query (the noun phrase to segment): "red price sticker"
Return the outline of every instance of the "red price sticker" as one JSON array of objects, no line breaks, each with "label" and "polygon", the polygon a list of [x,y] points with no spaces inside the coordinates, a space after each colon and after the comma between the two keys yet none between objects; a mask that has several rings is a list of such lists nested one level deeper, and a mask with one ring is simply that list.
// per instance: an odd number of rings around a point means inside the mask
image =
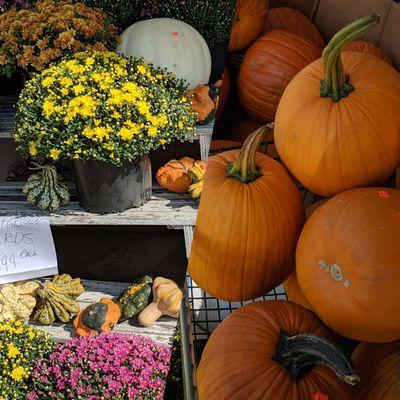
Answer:
[{"label": "red price sticker", "polygon": [[383,199],[388,199],[389,197],[389,193],[387,191],[381,190],[383,191],[378,191],[378,196],[382,198]]},{"label": "red price sticker", "polygon": [[313,397],[313,400],[329,400],[328,396],[319,392],[316,392]]},{"label": "red price sticker", "polygon": [[175,31],[171,34],[176,37],[179,36],[179,32]]}]

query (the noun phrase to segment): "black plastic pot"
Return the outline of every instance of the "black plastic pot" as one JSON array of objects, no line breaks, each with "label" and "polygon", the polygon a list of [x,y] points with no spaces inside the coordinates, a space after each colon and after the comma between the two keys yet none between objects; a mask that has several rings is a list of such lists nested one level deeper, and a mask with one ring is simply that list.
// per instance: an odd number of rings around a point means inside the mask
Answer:
[{"label": "black plastic pot", "polygon": [[213,84],[218,80],[222,78],[226,62],[228,52],[229,40],[225,41],[217,42],[210,50],[212,62],[212,67],[211,74],[209,82]]},{"label": "black plastic pot", "polygon": [[80,205],[90,212],[103,214],[108,213],[115,213],[122,212],[127,209],[141,206],[150,200],[152,186],[150,157],[144,156],[136,162],[127,163],[120,167],[98,161],[89,161],[85,162],[78,160],[73,160],[73,170],[78,192]]}]

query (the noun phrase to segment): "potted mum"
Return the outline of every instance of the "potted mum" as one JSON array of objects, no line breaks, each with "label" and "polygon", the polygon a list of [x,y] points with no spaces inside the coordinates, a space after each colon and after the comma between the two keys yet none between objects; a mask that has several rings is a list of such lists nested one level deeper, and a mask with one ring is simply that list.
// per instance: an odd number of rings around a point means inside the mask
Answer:
[{"label": "potted mum", "polygon": [[28,81],[19,98],[15,126],[14,137],[22,153],[35,159],[38,164],[63,160],[72,160],[81,205],[89,211],[101,213],[116,212],[142,205],[151,198],[151,168],[148,155],[150,151],[178,140],[185,140],[188,131],[194,129],[195,118],[191,111],[191,104],[187,97],[185,84],[163,69],[157,68],[141,59],[126,58],[114,52],[96,52],[92,53],[77,53],[71,58],[53,65]]}]

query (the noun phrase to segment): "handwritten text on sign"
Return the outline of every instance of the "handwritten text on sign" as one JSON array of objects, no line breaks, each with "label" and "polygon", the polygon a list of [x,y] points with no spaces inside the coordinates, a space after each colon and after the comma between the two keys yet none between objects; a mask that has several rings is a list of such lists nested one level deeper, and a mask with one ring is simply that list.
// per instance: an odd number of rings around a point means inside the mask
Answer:
[{"label": "handwritten text on sign", "polygon": [[0,284],[26,279],[36,278],[42,276],[56,274],[58,270],[56,253],[53,239],[50,227],[50,222],[49,217],[0,217]]}]

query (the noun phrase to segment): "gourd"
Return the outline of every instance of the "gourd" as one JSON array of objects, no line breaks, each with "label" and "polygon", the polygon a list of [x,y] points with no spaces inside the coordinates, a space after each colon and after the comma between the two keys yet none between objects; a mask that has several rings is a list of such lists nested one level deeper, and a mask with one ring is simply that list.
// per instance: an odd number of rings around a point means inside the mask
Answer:
[{"label": "gourd", "polygon": [[314,311],[328,327],[344,336],[355,340],[373,342],[387,342],[400,339],[400,315],[398,311],[400,300],[399,284],[400,280],[399,260],[400,256],[400,190],[385,188],[360,188],[350,190],[337,195],[316,210],[306,223],[298,241],[296,256],[296,269],[298,282],[303,293]]},{"label": "gourd", "polygon": [[216,298],[229,301],[241,301],[255,298],[266,293],[284,281],[293,270],[296,243],[305,219],[304,210],[299,191],[285,169],[280,163],[261,153],[256,153],[268,127],[264,126],[248,137],[241,150],[232,150],[215,155],[208,160],[207,171],[203,186],[202,197],[199,208],[188,267],[189,272],[194,281],[204,290]]},{"label": "gourd", "polygon": [[37,295],[39,299],[37,307],[33,315],[33,319],[44,325],[50,325],[54,323],[56,319],[65,323],[69,322],[72,314],[78,313],[80,308],[76,298],[85,291],[84,290],[79,278],[73,279],[68,274],[56,275],[52,280],[45,280],[45,282],[41,283],[37,291]]},{"label": "gourd", "polygon": [[400,367],[400,342],[396,341],[390,343],[380,344],[361,343],[353,353],[352,358],[360,377],[360,383],[354,389],[353,400],[398,400],[400,397],[399,375]]},{"label": "gourd", "polygon": [[134,280],[132,284],[126,289],[123,292],[116,300],[116,302],[121,310],[121,314],[120,321],[128,319],[138,315],[148,304],[151,293],[151,287],[153,280],[151,277],[146,275],[146,276]]},{"label": "gourd", "polygon": [[146,62],[152,62],[154,65],[166,68],[178,77],[187,81],[189,85],[189,89],[193,89],[198,85],[202,85],[208,83],[211,72],[211,56],[207,44],[201,35],[191,26],[179,20],[168,18],[156,18],[135,23],[126,29],[120,36],[120,42],[117,48],[118,52],[126,56],[143,57]]},{"label": "gourd", "polygon": [[[197,370],[197,383],[200,400],[256,400],[260,399],[271,400],[311,400],[319,398],[341,400],[351,400],[351,385],[358,381],[358,377],[351,362],[336,346],[332,334],[313,313],[294,303],[283,301],[263,301],[249,304],[236,310],[220,323],[209,338]],[[316,397],[319,392],[322,397]]]},{"label": "gourd", "polygon": [[377,14],[357,20],[336,34],[325,49],[322,58],[302,70],[289,84],[279,104],[275,122],[275,143],[281,159],[293,175],[308,189],[315,193],[328,197],[355,187],[380,185],[390,177],[400,162],[400,74],[387,63],[373,56],[358,52],[341,52],[347,43],[377,24],[379,20]]},{"label": "gourd", "polygon": [[269,10],[262,33],[266,33],[272,30],[281,30],[290,32],[311,42],[322,49],[325,45],[324,41],[318,30],[309,18],[295,9],[287,7],[277,7]]},{"label": "gourd", "polygon": [[224,110],[228,100],[230,91],[230,83],[231,83],[229,70],[225,67],[222,81],[219,87],[219,93],[218,104],[215,116],[215,121],[218,122]]},{"label": "gourd", "polygon": [[372,55],[379,58],[388,63],[392,65],[390,58],[377,46],[373,45],[373,44],[366,41],[359,40],[355,40],[350,42],[344,47],[343,51],[351,51],[360,52]]},{"label": "gourd", "polygon": [[10,320],[12,321],[25,319],[29,317],[36,305],[35,293],[39,286],[38,282],[31,281],[20,283],[21,284],[5,284],[0,286],[0,320]]},{"label": "gourd", "polygon": [[207,163],[200,161],[195,161],[193,167],[189,169],[189,175],[191,179],[191,184],[188,189],[189,193],[194,200],[198,200],[200,199],[203,186],[203,182],[207,165]]},{"label": "gourd", "polygon": [[111,332],[117,324],[121,316],[121,311],[118,305],[113,300],[106,298],[101,298],[99,302],[93,303],[84,309],[79,311],[73,322],[74,328],[79,336],[94,335],[98,333]]},{"label": "gourd", "polygon": [[198,85],[196,88],[188,92],[188,97],[191,101],[192,105],[192,111],[196,114],[197,118],[196,122],[201,125],[207,124],[214,119],[216,110],[218,95],[218,88],[210,85]]},{"label": "gourd", "polygon": [[260,123],[273,122],[280,99],[290,81],[306,66],[319,58],[321,54],[321,49],[309,41],[289,32],[274,30],[258,38],[247,51],[241,65],[237,83],[238,96],[240,103],[248,115]]},{"label": "gourd", "polygon": [[158,182],[162,187],[166,188],[171,191],[177,193],[186,193],[191,183],[191,179],[189,175],[188,170],[193,166],[194,160],[189,157],[184,157],[179,160],[171,160],[157,171],[156,178]]},{"label": "gourd", "polygon": [[182,292],[174,281],[172,280],[161,277],[154,278],[153,289],[153,301],[139,314],[138,318],[139,324],[146,327],[153,325],[161,316],[166,315],[178,319],[182,297]]},{"label": "gourd", "polygon": [[[312,308],[302,292],[297,280],[297,275],[294,271],[289,277],[283,284],[288,300],[296,303],[308,309],[312,310]],[[324,204],[328,200],[324,199],[312,204],[306,208],[306,221],[310,217],[315,210]]]},{"label": "gourd", "polygon": [[57,172],[56,167],[48,165],[43,166],[38,166],[39,172],[30,176],[27,181],[22,190],[27,196],[27,201],[41,209],[53,212],[60,208],[60,207],[69,203],[70,198],[68,186],[59,179]]},{"label": "gourd", "polygon": [[229,47],[229,51],[236,51],[241,50],[247,47],[261,34],[266,16],[269,6],[269,0],[238,0],[236,3],[236,8],[232,23]]}]

